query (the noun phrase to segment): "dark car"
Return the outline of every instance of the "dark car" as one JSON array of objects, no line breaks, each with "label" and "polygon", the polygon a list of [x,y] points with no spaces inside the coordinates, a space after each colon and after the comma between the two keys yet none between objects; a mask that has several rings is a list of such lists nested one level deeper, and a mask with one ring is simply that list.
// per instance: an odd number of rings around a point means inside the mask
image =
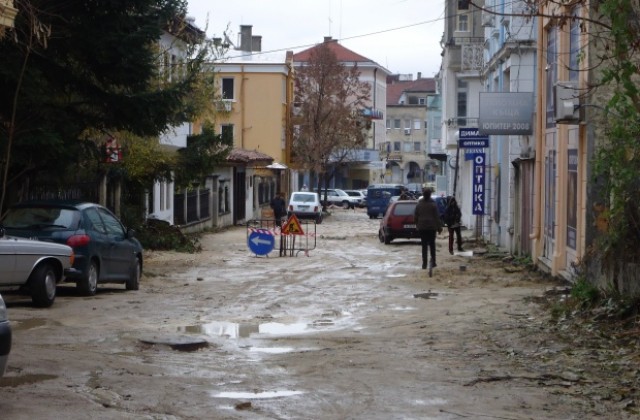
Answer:
[{"label": "dark car", "polygon": [[393,240],[398,238],[409,239],[419,238],[419,234],[414,219],[414,211],[417,204],[417,200],[399,200],[390,203],[385,214],[381,220],[378,234],[380,242],[388,244]]},{"label": "dark car", "polygon": [[6,307],[1,295],[0,296],[0,378],[4,375],[12,343],[12,333],[9,321],[8,322]]},{"label": "dark car", "polygon": [[34,238],[39,240],[66,244],[73,248],[75,255],[73,270],[67,273],[64,281],[73,282],[83,295],[95,295],[98,283],[124,283],[127,290],[138,290],[143,264],[143,250],[133,231],[126,228],[112,212],[99,204],[74,201],[33,201],[18,204],[9,208],[2,221],[7,234],[19,237]]},{"label": "dark car", "polygon": [[373,184],[368,187],[366,197],[367,213],[370,219],[376,218],[380,215],[384,216],[391,200],[391,197],[396,196],[400,196],[403,190],[404,186],[400,184]]}]

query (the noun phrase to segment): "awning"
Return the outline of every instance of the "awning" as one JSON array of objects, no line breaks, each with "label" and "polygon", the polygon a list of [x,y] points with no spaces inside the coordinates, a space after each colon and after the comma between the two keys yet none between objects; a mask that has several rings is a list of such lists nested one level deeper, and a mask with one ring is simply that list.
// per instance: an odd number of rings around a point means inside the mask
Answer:
[{"label": "awning", "polygon": [[271,164],[266,166],[266,168],[278,170],[282,170],[287,169],[289,168],[285,165],[277,162],[275,162]]},{"label": "awning", "polygon": [[432,153],[428,154],[429,158],[440,161],[445,162],[447,161],[447,154],[441,153]]}]

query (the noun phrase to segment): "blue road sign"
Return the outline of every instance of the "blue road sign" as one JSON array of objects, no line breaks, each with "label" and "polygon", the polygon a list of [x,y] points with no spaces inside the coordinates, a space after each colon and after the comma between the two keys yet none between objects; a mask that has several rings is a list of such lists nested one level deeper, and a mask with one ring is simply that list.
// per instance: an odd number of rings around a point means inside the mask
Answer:
[{"label": "blue road sign", "polygon": [[275,243],[275,236],[268,231],[264,230],[257,230],[249,234],[248,240],[248,245],[251,251],[257,255],[266,255],[274,249]]}]

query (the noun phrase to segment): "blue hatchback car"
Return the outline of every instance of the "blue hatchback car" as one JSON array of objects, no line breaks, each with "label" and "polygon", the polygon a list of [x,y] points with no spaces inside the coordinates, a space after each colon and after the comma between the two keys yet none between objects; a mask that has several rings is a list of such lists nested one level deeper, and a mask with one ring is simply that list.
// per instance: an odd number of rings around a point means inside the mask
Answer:
[{"label": "blue hatchback car", "polygon": [[2,221],[7,235],[23,237],[66,244],[72,247],[75,253],[73,268],[66,276],[65,281],[74,282],[81,293],[90,296],[95,294],[99,283],[123,283],[127,290],[138,290],[143,264],[143,249],[140,243],[134,236],[134,232],[126,228],[110,210],[96,203],[72,201],[33,201],[17,204],[9,208]]}]

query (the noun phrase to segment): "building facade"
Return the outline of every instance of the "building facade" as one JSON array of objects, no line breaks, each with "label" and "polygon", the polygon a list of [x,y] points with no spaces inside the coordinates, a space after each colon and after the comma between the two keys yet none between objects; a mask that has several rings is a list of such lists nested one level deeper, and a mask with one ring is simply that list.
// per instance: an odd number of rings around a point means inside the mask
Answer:
[{"label": "building facade", "polygon": [[[391,73],[379,64],[346,48],[330,37],[325,37],[323,43],[327,44],[336,57],[338,62],[348,69],[356,66],[360,73],[359,80],[370,85],[370,98],[366,112],[371,124],[365,148],[355,151],[353,159],[343,170],[338,172],[332,181],[336,188],[355,189],[366,188],[369,184],[379,183],[380,175],[385,172],[380,165],[379,147],[386,141],[386,129],[385,124],[387,77]],[[300,188],[303,184],[312,185],[311,174],[307,171],[302,171],[293,178],[293,183],[296,188]],[[300,66],[309,61],[314,46],[293,55],[294,65]]]},{"label": "building facade", "polygon": [[388,78],[387,92],[386,141],[380,145],[379,152],[385,164],[386,171],[382,175],[378,183],[427,184],[435,184],[437,175],[441,174],[442,167],[440,161],[430,157],[435,151],[430,137],[429,126],[433,121],[430,114],[433,109],[428,106],[433,104],[437,95],[435,79],[431,78],[422,78],[419,72],[417,79],[413,79],[412,75],[393,75]]},{"label": "building facade", "polygon": [[[477,235],[481,235],[487,218],[483,215],[472,214],[473,182],[473,160],[458,145],[460,128],[478,128],[479,104],[479,94],[484,88],[482,73],[484,66],[484,28],[482,24],[480,10],[464,0],[445,0],[445,20],[442,44],[443,49],[441,69],[438,76],[442,95],[442,140],[445,146],[446,155],[445,160],[450,169],[446,194],[455,196],[462,209],[462,224],[471,229],[475,229]],[[480,0],[475,3],[481,6],[485,3]]]},{"label": "building facade", "polygon": [[231,44],[227,56],[212,68],[218,81],[220,98],[216,126],[216,132],[233,138],[233,151],[225,167],[211,175],[217,180],[213,191],[221,191],[229,196],[219,198],[220,202],[228,202],[218,223],[224,225],[236,224],[243,221],[261,218],[263,211],[278,190],[288,195],[291,190],[288,164],[290,160],[291,140],[290,120],[293,95],[294,69],[291,52],[262,53],[262,38],[253,34],[251,25],[241,25],[238,45]]}]

